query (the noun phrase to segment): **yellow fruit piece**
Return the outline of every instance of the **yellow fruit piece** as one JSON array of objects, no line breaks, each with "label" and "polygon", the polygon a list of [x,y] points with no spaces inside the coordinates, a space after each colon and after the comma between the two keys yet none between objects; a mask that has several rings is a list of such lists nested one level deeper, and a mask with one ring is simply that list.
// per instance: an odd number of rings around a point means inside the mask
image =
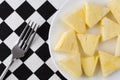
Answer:
[{"label": "yellow fruit piece", "polygon": [[111,39],[115,37],[119,34],[120,34],[120,24],[118,24],[109,19],[105,17],[101,22],[101,26],[102,24],[101,28],[102,40],[105,41]]},{"label": "yellow fruit piece", "polygon": [[83,8],[82,8],[78,10],[68,16],[63,19],[64,22],[78,33],[86,33],[86,28],[85,21],[85,17]]},{"label": "yellow fruit piece", "polygon": [[89,34],[79,34],[77,35],[82,47],[84,52],[89,56],[93,56],[96,50],[99,40],[100,36],[99,35]]},{"label": "yellow fruit piece", "polygon": [[82,60],[82,65],[85,75],[90,77],[93,76],[95,71],[98,60],[98,56],[94,56],[90,57],[83,57]]},{"label": "yellow fruit piece", "polygon": [[109,11],[110,10],[106,7],[105,6],[92,3],[86,3],[85,8],[86,6],[86,12],[85,10],[86,14],[86,23],[90,29],[91,28],[94,27]]},{"label": "yellow fruit piece", "polygon": [[120,56],[120,34],[117,39],[116,49],[115,52],[115,56]]},{"label": "yellow fruit piece", "polygon": [[115,22],[117,22],[117,21],[113,15],[112,12],[110,12],[105,16]]},{"label": "yellow fruit piece", "polygon": [[68,56],[67,58],[60,61],[59,64],[63,69],[71,75],[78,78],[79,77],[82,75],[81,62],[80,53],[76,53],[72,56]]},{"label": "yellow fruit piece", "polygon": [[65,52],[66,53],[70,53],[79,52],[78,42],[77,41],[76,34],[73,30],[69,30],[65,32],[64,32],[61,37],[56,46],[55,47],[55,51]]},{"label": "yellow fruit piece", "polygon": [[120,58],[118,57],[113,56],[112,54],[100,51],[99,52],[100,58],[100,62],[103,76],[105,77],[120,69]]},{"label": "yellow fruit piece", "polygon": [[109,8],[116,19],[119,24],[120,22],[120,0],[112,0],[108,5]]}]

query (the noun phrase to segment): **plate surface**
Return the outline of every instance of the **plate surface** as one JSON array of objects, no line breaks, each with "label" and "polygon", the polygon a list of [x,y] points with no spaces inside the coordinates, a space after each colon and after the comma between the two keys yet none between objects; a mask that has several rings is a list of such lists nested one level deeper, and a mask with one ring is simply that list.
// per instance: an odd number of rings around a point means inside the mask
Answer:
[{"label": "plate surface", "polygon": [[[81,7],[87,2],[91,2],[99,4],[105,5],[109,2],[111,1],[109,0],[68,0],[66,4],[65,3],[64,7],[59,10],[56,14],[54,19],[53,20],[50,30],[48,43],[49,43],[50,54],[51,54],[53,61],[55,65],[58,69],[63,75],[64,76],[69,80],[111,80],[118,79],[120,78],[119,74],[120,76],[120,71],[118,71],[107,77],[106,78],[102,77],[102,74],[100,68],[97,69],[94,76],[90,78],[86,77],[83,74],[81,78],[77,79],[73,77],[66,72],[59,66],[57,62],[62,59],[66,57],[62,54],[59,54],[59,52],[55,52],[54,49],[54,48],[62,33],[67,30],[70,29],[69,27],[62,22],[61,17],[62,19],[65,15],[66,16],[76,10]],[[114,53],[116,44],[116,39],[116,38],[109,41],[102,43],[99,44],[98,49],[101,50],[106,51],[112,53]],[[99,34],[99,29],[100,28],[96,27],[92,29],[87,31],[88,33],[92,33]]]}]

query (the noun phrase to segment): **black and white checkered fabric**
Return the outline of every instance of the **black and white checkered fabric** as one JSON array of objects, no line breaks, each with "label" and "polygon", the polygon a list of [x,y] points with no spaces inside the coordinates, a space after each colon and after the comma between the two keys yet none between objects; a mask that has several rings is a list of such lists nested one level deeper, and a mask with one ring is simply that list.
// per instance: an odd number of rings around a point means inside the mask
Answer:
[{"label": "black and white checkered fabric", "polygon": [[7,74],[4,79],[5,80],[66,80],[60,73],[56,68],[53,63],[51,59],[51,57],[49,53],[49,45],[47,44],[49,29],[50,29],[50,25],[53,15],[58,9],[62,2],[63,1],[64,3],[64,0],[0,0],[0,74],[2,73],[6,66],[8,66],[9,62],[11,58],[11,50],[16,43],[16,42],[19,38],[19,36],[26,24],[29,20],[31,20],[35,22],[41,26],[38,31],[35,39],[33,43],[24,58],[17,60],[9,70]]}]

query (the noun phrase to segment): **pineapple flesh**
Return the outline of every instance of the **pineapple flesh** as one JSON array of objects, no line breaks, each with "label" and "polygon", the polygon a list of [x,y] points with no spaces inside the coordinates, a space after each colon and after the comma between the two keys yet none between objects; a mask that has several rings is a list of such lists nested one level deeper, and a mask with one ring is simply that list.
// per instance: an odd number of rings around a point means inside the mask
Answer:
[{"label": "pineapple flesh", "polygon": [[120,58],[113,55],[109,53],[101,51],[99,51],[100,58],[100,62],[103,76],[105,77],[120,69]]},{"label": "pineapple flesh", "polygon": [[120,56],[120,34],[117,39],[117,42],[115,52],[115,56]]},{"label": "pineapple flesh", "polygon": [[85,16],[83,8],[82,8],[78,10],[68,16],[63,19],[64,22],[78,33],[86,33],[86,29],[85,20]]},{"label": "pineapple flesh", "polygon": [[119,34],[120,34],[120,24],[118,24],[115,22],[106,17],[101,21],[101,31],[102,37],[102,41],[105,41],[111,39],[115,37]]},{"label": "pineapple flesh", "polygon": [[84,54],[87,54],[89,56],[93,56],[95,53],[96,49],[98,45],[100,36],[99,35],[91,34],[78,34],[77,36],[80,42],[84,52],[86,53]]},{"label": "pineapple flesh", "polygon": [[94,74],[98,61],[98,56],[93,56],[91,57],[82,57],[82,67],[84,72],[86,76],[92,77]]},{"label": "pineapple flesh", "polygon": [[112,0],[108,5],[109,8],[112,13],[116,19],[119,24],[120,22],[120,0]]},{"label": "pineapple flesh", "polygon": [[110,10],[106,7],[105,6],[92,3],[86,3],[85,8],[86,8],[85,13],[86,11],[86,23],[90,29],[91,28],[94,27],[109,11]]},{"label": "pineapple flesh", "polygon": [[69,30],[65,32],[62,34],[62,35],[60,39],[55,47],[55,51],[59,51],[65,53],[70,53],[79,52],[79,49],[77,39],[76,34],[74,30]]},{"label": "pineapple flesh", "polygon": [[75,55],[69,56],[66,58],[58,62],[59,65],[67,72],[74,77],[79,78],[82,74],[81,61],[80,53],[76,52],[78,53],[74,53],[74,54]]}]

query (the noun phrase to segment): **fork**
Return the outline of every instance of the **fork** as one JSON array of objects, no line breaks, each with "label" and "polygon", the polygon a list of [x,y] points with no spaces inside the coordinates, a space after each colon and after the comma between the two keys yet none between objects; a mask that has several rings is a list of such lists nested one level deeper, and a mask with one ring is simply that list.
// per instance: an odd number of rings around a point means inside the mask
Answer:
[{"label": "fork", "polygon": [[[25,56],[25,54],[28,50],[34,38],[39,27],[39,25],[37,26],[38,25],[33,22],[32,23],[30,26],[31,21],[29,21],[27,25],[25,27],[21,34],[17,44],[15,45],[11,51],[12,55],[12,59],[8,67],[5,68],[5,69],[1,75],[0,80],[3,80],[5,76],[9,69],[15,61],[15,60]],[[33,26],[33,30],[32,28]]]}]

